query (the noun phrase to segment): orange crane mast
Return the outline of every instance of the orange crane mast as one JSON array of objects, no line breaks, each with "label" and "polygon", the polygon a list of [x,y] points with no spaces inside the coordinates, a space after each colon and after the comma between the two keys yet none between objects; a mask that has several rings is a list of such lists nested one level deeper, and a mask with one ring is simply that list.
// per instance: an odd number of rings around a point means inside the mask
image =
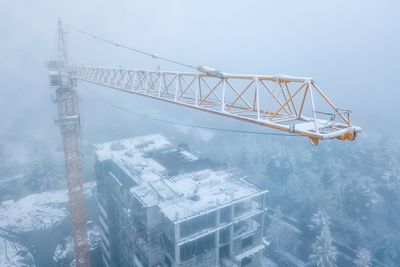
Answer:
[{"label": "orange crane mast", "polygon": [[50,73],[50,86],[56,89],[56,99],[58,114],[58,123],[63,141],[66,175],[68,187],[69,207],[75,258],[75,265],[78,267],[89,267],[90,263],[88,239],[85,209],[85,197],[84,193],[81,156],[80,131],[80,120],[77,93],[73,86],[72,81],[68,75],[64,75],[59,72],[67,62],[67,54],[65,38],[66,33],[62,27],[60,19],[58,25],[58,61],[49,63]]}]

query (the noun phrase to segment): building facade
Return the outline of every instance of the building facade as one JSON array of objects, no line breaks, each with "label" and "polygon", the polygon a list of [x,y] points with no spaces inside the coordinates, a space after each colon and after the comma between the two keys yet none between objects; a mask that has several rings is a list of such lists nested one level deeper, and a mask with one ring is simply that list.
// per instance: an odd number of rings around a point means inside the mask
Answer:
[{"label": "building facade", "polygon": [[100,213],[99,217],[102,235],[102,255],[104,266],[131,266],[146,267],[161,266],[165,267],[180,266],[260,266],[262,251],[264,247],[262,240],[264,226],[265,196],[267,191],[253,184],[236,170],[227,169],[210,160],[198,158],[182,146],[176,146],[161,135],[149,135],[100,144],[96,146],[96,174],[98,189],[98,202]]}]

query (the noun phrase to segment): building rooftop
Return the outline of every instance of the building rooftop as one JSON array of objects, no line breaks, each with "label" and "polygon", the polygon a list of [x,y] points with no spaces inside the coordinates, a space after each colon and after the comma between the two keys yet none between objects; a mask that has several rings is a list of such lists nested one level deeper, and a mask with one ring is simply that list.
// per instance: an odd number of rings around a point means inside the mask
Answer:
[{"label": "building rooftop", "polygon": [[96,155],[101,160],[111,160],[132,180],[133,184],[127,183],[129,191],[134,195],[147,207],[158,206],[163,214],[173,222],[185,220],[213,210],[240,200],[260,194],[265,193],[265,190],[251,183],[236,170],[229,170],[210,160],[200,158],[181,146],[175,146],[162,135],[156,134],[114,141],[96,145]]}]

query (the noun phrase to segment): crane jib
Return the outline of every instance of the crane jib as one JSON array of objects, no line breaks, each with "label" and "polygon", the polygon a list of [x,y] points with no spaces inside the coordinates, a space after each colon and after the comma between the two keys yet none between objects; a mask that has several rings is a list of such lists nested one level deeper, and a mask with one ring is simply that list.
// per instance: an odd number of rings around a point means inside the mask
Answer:
[{"label": "crane jib", "polygon": [[[333,139],[352,140],[356,138],[357,133],[361,132],[361,128],[351,124],[350,111],[337,108],[333,103],[311,78],[307,78],[278,75],[244,75],[223,73],[216,75],[214,70],[209,70],[199,73],[120,69],[79,66],[66,66],[59,72],[64,75],[68,75],[72,80],[76,79],[167,102],[199,110],[286,132],[309,137],[314,145],[320,140]],[[317,104],[318,107],[325,106],[323,112],[316,109]]]}]

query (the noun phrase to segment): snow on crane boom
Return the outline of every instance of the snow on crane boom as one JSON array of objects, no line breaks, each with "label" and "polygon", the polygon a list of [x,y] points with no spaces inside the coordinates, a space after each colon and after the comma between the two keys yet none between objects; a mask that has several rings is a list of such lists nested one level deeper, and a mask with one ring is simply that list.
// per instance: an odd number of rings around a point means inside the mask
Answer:
[{"label": "snow on crane boom", "polygon": [[348,140],[355,140],[357,133],[361,133],[361,128],[352,124],[349,110],[338,108],[321,89],[312,78],[281,75],[267,75],[229,74],[204,66],[195,66],[126,46],[89,33],[69,24],[71,29],[90,37],[103,42],[157,59],[187,67],[199,71],[194,72],[157,71],[91,67],[70,65],[63,68],[59,72],[69,75],[73,79],[89,82],[131,93],[188,107],[290,133],[308,137],[315,146],[319,140],[333,139]]},{"label": "snow on crane boom", "polygon": [[[361,132],[361,128],[351,124],[350,111],[337,108],[312,78],[268,75],[247,75],[223,73],[207,67],[198,67],[200,73],[178,72],[103,68],[80,66],[67,66],[61,71],[71,76],[71,78],[93,83],[130,93],[168,102],[203,111],[286,132],[309,137],[314,145],[320,140],[332,139],[349,140],[354,140],[357,133]],[[322,107],[325,103],[324,110],[317,110],[317,105]]]}]

